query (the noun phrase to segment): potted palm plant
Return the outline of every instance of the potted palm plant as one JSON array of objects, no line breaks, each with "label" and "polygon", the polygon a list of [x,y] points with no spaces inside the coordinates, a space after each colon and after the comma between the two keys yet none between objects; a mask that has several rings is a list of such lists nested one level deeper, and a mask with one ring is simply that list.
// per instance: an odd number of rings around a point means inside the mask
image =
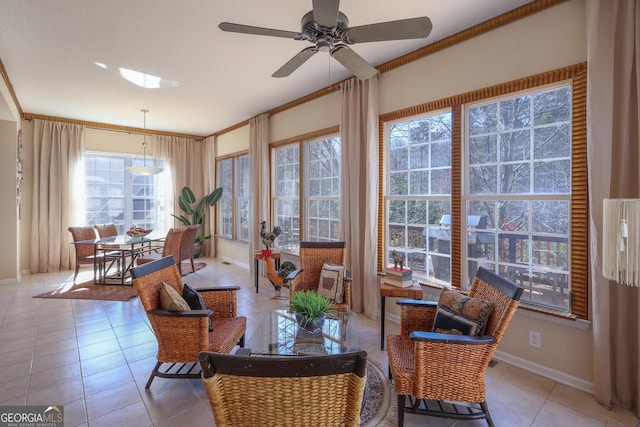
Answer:
[{"label": "potted palm plant", "polygon": [[321,332],[327,312],[332,308],[332,304],[330,300],[322,295],[312,291],[304,291],[300,292],[294,292],[291,298],[292,305],[297,321],[302,328],[312,333]]},{"label": "potted palm plant", "polygon": [[[192,190],[186,185],[182,190],[178,200],[180,208],[184,211],[185,215],[180,215],[170,214],[178,221],[185,225],[203,224],[206,208],[214,206],[222,196],[223,190],[221,187],[214,190],[209,194],[197,201],[196,197]],[[211,234],[205,235],[204,236],[199,233],[196,237],[194,243],[194,258],[200,257],[201,245],[203,240],[207,240],[211,238]]]}]

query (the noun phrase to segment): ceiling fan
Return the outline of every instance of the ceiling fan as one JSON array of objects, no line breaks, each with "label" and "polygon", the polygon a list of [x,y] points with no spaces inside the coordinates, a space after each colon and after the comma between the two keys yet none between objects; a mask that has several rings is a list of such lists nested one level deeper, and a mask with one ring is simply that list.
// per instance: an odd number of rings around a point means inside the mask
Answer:
[{"label": "ceiling fan", "polygon": [[296,32],[258,27],[226,22],[219,23],[219,27],[222,31],[268,36],[280,37],[311,42],[315,46],[308,47],[299,52],[272,75],[274,77],[287,77],[317,52],[327,52],[359,79],[366,80],[377,74],[377,70],[348,46],[350,44],[381,41],[425,38],[431,33],[432,23],[428,17],[421,17],[363,25],[350,28],[348,24],[348,19],[339,9],[340,0],[313,0],[313,10],[305,14],[302,19],[301,32]]}]

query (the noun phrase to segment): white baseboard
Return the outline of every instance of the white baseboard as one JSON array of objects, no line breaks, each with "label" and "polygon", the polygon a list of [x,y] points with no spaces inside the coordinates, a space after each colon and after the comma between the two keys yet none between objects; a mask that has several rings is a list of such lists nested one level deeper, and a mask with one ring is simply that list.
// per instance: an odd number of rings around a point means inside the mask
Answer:
[{"label": "white baseboard", "polygon": [[229,258],[222,256],[216,256],[216,258],[220,260],[246,269],[249,270],[250,267],[248,263],[243,263],[231,258]]},{"label": "white baseboard", "polygon": [[505,362],[539,375],[580,390],[590,394],[594,394],[594,387],[592,383],[554,369],[546,367],[530,361],[497,350],[494,355],[494,359]]}]

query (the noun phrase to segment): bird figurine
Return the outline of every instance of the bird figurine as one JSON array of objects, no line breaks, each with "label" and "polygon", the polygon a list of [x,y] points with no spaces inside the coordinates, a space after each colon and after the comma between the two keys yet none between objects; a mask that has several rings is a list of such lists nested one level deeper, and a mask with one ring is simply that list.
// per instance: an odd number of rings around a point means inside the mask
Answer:
[{"label": "bird figurine", "polygon": [[268,251],[275,241],[276,238],[280,235],[282,231],[280,226],[275,226],[271,232],[267,232],[266,227],[266,221],[262,221],[261,224],[260,236],[262,240],[262,242],[265,246]]},{"label": "bird figurine", "polygon": [[273,257],[269,256],[264,257],[266,265],[267,277],[274,287],[276,294],[272,299],[284,299],[281,295],[281,289],[288,281],[287,277],[290,273],[296,269],[296,267],[292,262],[286,261],[282,264],[276,273]]}]

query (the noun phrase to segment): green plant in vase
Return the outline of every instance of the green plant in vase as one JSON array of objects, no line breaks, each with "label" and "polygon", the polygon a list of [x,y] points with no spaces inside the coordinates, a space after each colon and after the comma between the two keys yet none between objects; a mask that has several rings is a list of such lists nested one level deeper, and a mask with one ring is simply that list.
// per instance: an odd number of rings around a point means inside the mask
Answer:
[{"label": "green plant in vase", "polygon": [[313,291],[304,291],[300,292],[294,292],[291,298],[291,303],[297,320],[301,327],[311,332],[316,332],[321,330],[327,313],[331,309],[333,305],[329,299]]},{"label": "green plant in vase", "polygon": [[[212,207],[222,198],[223,188],[218,188],[198,201],[194,193],[189,187],[185,186],[182,190],[177,202],[185,215],[180,215],[170,214],[178,221],[185,225],[190,225],[203,224],[204,219],[207,207]],[[196,247],[200,245],[203,240],[207,240],[211,238],[211,234],[203,236],[199,232],[195,239]],[[196,254],[197,247],[194,251],[194,258]],[[199,257],[199,252],[197,254]]]}]

